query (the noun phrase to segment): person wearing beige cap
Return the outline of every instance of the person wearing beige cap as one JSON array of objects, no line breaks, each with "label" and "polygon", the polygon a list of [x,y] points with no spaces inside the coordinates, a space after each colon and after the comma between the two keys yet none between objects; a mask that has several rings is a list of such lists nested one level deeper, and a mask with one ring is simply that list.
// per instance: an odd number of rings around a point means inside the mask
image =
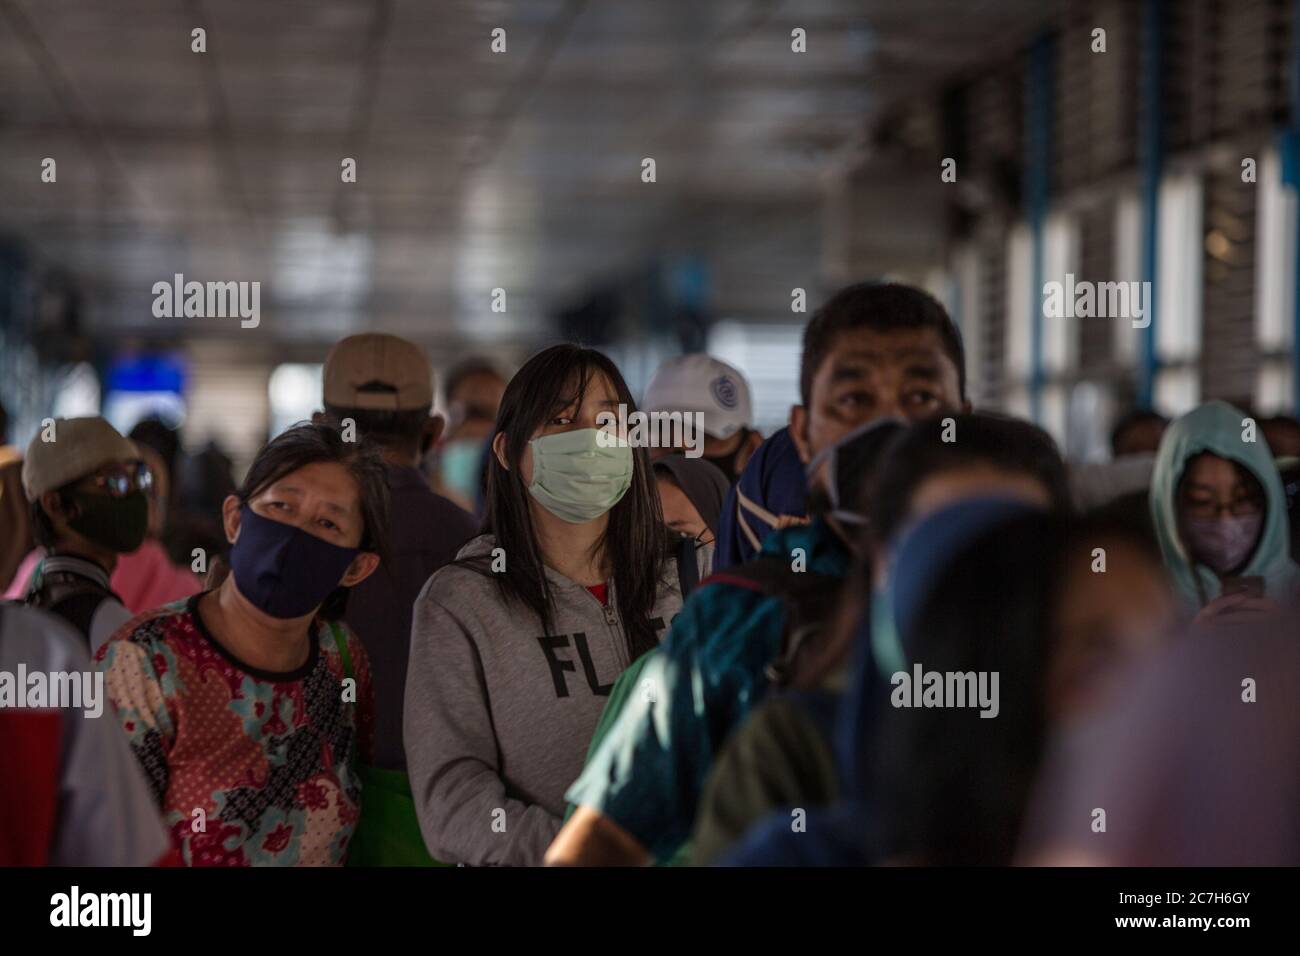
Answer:
[{"label": "person wearing beige cap", "polygon": [[51,419],[29,444],[22,468],[22,484],[30,505],[33,536],[47,554],[35,568],[24,601],[65,618],[86,640],[91,654],[132,616],[110,586],[109,579],[120,554],[132,552],[141,544],[148,526],[148,492],[153,478],[134,444],[101,417]]},{"label": "person wearing beige cap", "polygon": [[349,865],[428,865],[433,863],[421,836],[407,777],[403,730],[403,703],[408,663],[413,603],[427,580],[478,532],[473,516],[429,488],[417,466],[424,451],[439,438],[443,420],[431,414],[433,394],[432,369],[419,345],[389,334],[366,333],[341,339],[328,354],[323,373],[324,411],[316,416],[342,425],[351,420],[358,440],[368,439],[381,449],[394,517],[388,573],[375,575],[351,589],[345,620],[367,650],[375,693],[375,745],[372,764],[362,769],[366,786],[361,822],[349,850]]}]

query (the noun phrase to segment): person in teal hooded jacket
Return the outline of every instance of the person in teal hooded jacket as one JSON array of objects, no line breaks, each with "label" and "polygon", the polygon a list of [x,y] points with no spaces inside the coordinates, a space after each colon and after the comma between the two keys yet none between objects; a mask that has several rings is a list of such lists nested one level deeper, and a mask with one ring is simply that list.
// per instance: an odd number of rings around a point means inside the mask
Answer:
[{"label": "person in teal hooded jacket", "polygon": [[1150,507],[1163,559],[1178,595],[1188,612],[1205,621],[1227,612],[1267,611],[1294,600],[1300,592],[1300,568],[1289,557],[1286,501],[1280,477],[1269,448],[1246,414],[1226,402],[1211,400],[1173,422],[1163,436],[1157,456],[1150,491]]}]

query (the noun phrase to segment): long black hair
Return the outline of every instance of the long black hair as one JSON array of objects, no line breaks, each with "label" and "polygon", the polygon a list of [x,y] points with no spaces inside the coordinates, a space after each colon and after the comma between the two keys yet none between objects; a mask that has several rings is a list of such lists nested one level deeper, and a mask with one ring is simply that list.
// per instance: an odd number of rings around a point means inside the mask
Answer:
[{"label": "long black hair", "polygon": [[927,865],[1007,865],[1012,858],[1030,791],[1044,752],[1048,730],[1046,674],[1059,636],[1054,623],[1068,530],[1062,518],[1045,512],[1015,519],[986,532],[946,561],[912,626],[908,658],[928,671],[999,674],[999,713],[986,720],[976,710],[949,707],[895,708],[882,700],[875,738],[878,811],[875,836],[881,856]]},{"label": "long black hair", "polygon": [[[529,507],[530,495],[522,477],[521,464],[527,444],[543,424],[568,407],[581,403],[593,377],[603,375],[630,414],[636,404],[615,363],[598,351],[571,344],[559,344],[535,354],[510,380],[499,408],[494,433],[504,433],[505,468],[492,452],[488,452],[485,529],[508,556],[505,572],[492,574],[488,557],[467,558],[462,564],[495,578],[505,597],[522,603],[537,615],[548,633],[553,622],[553,601]],[[646,450],[633,447],[633,472],[630,487],[610,512],[606,530],[595,546],[612,569],[617,605],[627,639],[630,659],[656,646],[656,634],[650,623],[664,562],[671,549]]]},{"label": "long black hair", "polygon": [[[363,525],[359,550],[377,553],[385,570],[390,567],[389,524],[389,494],[383,460],[377,448],[366,439],[354,442],[345,441],[337,425],[322,423],[299,423],[275,437],[259,451],[235,495],[243,505],[288,474],[313,463],[332,463],[344,466],[357,484]],[[318,615],[327,620],[340,620],[346,608],[347,588],[339,586],[323,603]]]},{"label": "long black hair", "polygon": [[[1054,511],[1069,513],[1071,506],[1066,467],[1053,439],[1044,430],[1026,421],[987,412],[943,416],[914,423],[898,434],[884,453],[884,459],[869,495],[872,534],[878,544],[888,543],[908,521],[912,496],[922,483],[936,475],[980,464],[1038,479],[1047,491]],[[946,440],[946,419],[952,419],[955,440]]]}]

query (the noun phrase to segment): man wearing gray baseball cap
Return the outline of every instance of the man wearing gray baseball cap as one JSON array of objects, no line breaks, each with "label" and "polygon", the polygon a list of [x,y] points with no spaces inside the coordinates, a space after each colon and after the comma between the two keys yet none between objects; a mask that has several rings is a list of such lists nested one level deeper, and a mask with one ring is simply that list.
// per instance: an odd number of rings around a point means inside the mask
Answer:
[{"label": "man wearing gray baseball cap", "polygon": [[147,492],[153,479],[134,444],[101,417],[50,419],[28,446],[22,469],[23,487],[30,506],[33,537],[47,553],[33,573],[24,603],[45,609],[67,620],[86,639],[91,655],[132,615],[111,588],[108,580],[120,554],[135,551],[144,539],[148,522]]}]

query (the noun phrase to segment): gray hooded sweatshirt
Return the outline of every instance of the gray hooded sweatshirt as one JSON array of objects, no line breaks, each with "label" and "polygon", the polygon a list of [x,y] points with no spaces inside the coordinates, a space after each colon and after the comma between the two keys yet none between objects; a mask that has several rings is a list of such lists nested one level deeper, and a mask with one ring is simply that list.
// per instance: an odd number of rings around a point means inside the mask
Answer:
[{"label": "gray hooded sweatshirt", "polygon": [[[606,607],[583,586],[548,568],[546,574],[555,606],[551,633],[544,634],[538,617],[524,605],[505,601],[494,578],[451,564],[434,573],[415,602],[404,712],[405,747],[412,792],[423,836],[431,854],[442,862],[476,865],[538,865],[560,827],[565,809],[564,792],[580,774],[589,741],[614,681],[630,663],[613,583],[609,580]],[[682,605],[675,561],[667,559],[651,621],[661,640]],[[491,554],[496,539],[483,534],[463,546],[457,559]]]}]

